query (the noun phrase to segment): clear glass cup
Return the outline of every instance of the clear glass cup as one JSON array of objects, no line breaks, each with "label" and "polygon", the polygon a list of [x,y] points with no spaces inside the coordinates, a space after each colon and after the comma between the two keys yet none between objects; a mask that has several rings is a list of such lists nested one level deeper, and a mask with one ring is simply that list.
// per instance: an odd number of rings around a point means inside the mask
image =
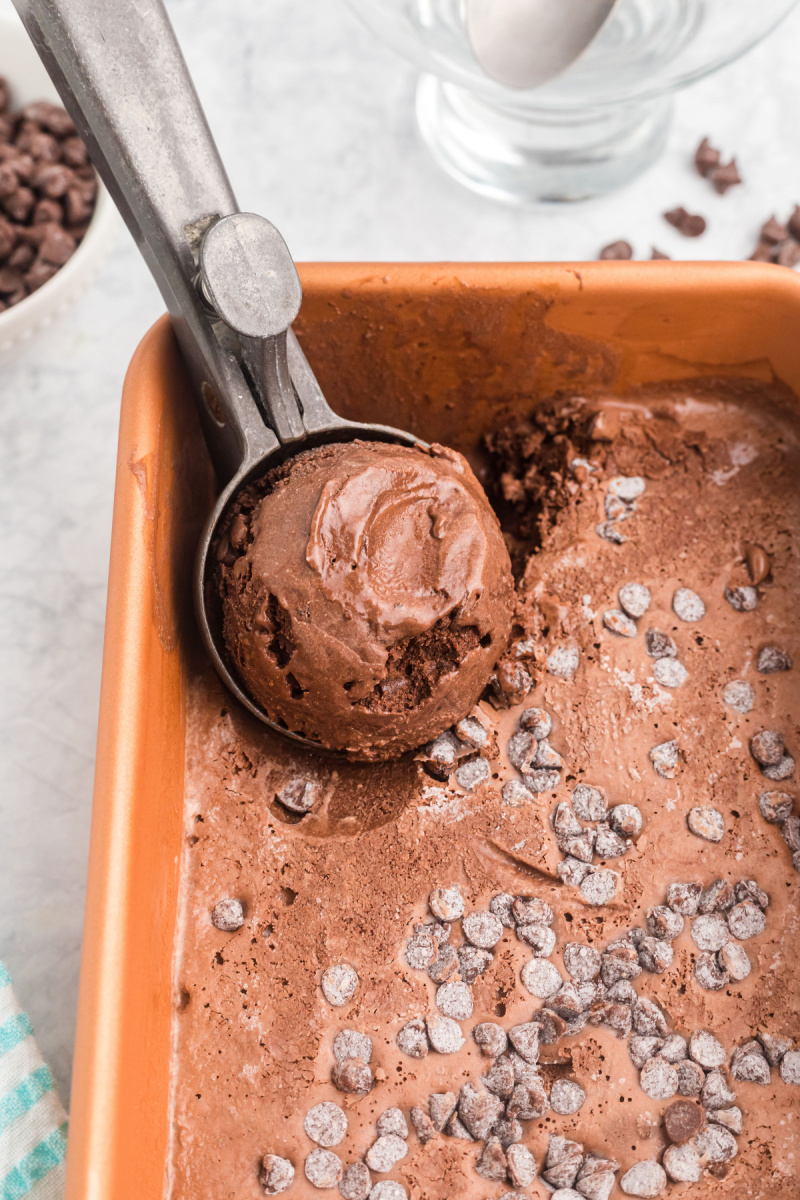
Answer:
[{"label": "clear glass cup", "polygon": [[467,36],[463,0],[346,0],[374,33],[410,59],[422,72],[417,89],[416,114],[422,136],[441,166],[463,184],[489,197],[513,203],[579,200],[609,191],[633,179],[660,155],[669,129],[673,93],[738,58],[775,28],[799,0],[620,0],[595,39],[562,75],[534,90],[514,90],[492,80],[482,70],[474,56]]}]

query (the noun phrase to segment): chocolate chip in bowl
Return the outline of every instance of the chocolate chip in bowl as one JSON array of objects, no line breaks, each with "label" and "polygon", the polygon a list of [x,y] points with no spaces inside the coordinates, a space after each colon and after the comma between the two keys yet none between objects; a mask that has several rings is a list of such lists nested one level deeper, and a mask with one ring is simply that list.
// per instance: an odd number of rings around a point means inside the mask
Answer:
[{"label": "chocolate chip in bowl", "polygon": [[111,247],[118,222],[116,212],[90,164],[86,149],[57,99],[55,91],[17,20],[0,14],[0,353],[30,336],[68,306],[90,282]]}]

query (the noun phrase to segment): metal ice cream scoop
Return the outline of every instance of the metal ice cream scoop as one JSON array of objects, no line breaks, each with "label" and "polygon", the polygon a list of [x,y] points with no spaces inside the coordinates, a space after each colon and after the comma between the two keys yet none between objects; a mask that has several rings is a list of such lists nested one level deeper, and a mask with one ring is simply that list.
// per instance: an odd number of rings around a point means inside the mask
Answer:
[{"label": "metal ice cream scoop", "polygon": [[510,88],[531,89],[542,85],[565,71],[591,43],[608,18],[618,0],[463,0],[467,32],[472,50],[480,66],[489,77]]},{"label": "metal ice cream scoop", "polygon": [[240,684],[206,594],[215,535],[239,489],[298,451],[329,442],[363,439],[423,445],[417,437],[391,427],[345,421],[330,409],[292,331],[301,300],[301,286],[291,254],[277,229],[262,216],[240,212],[170,23],[160,0],[14,0],[25,26],[163,294],[187,364],[195,383],[206,436],[223,486],[201,539],[193,578],[197,618],[208,653],[225,684],[254,715],[283,734],[312,745],[316,744],[276,725]]}]

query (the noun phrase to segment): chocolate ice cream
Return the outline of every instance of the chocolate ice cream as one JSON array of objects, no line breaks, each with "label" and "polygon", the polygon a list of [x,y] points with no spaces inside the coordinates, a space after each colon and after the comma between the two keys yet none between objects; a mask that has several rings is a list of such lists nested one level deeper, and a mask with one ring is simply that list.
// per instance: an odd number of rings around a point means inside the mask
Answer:
[{"label": "chocolate ice cream", "polygon": [[276,723],[359,759],[395,757],[438,735],[473,708],[508,640],[513,604],[513,584],[509,559],[498,521],[471,469],[462,455],[440,446],[424,449],[381,443],[359,442],[320,447],[292,458],[242,495],[220,546],[219,586],[223,609],[225,642],[246,687]]}]

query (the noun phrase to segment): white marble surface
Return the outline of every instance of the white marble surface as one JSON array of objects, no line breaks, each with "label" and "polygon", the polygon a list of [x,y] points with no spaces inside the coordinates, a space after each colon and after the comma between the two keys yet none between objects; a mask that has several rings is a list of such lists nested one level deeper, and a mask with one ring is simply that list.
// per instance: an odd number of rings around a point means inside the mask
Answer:
[{"label": "white marble surface", "polygon": [[[513,211],[479,200],[440,174],[417,139],[412,119],[413,71],[370,38],[338,0],[169,0],[169,7],[242,206],[263,212],[278,224],[299,260],[590,259],[604,243],[624,235],[648,258],[652,242],[676,257],[737,258],[749,255],[759,224],[774,208],[785,215],[800,196],[800,71],[800,10],[765,44],[739,63],[679,97],[670,146],[663,160],[626,190],[602,200],[563,209]],[[11,969],[64,1099],[68,1099],[77,990],[119,398],[126,363],[143,332],[162,310],[157,292],[123,230],[116,251],[89,293],[59,322],[0,362],[0,955]],[[691,150],[705,132],[738,157],[748,185],[718,199],[687,165]],[[684,242],[658,215],[679,202],[710,217],[709,233],[697,242]]]}]

